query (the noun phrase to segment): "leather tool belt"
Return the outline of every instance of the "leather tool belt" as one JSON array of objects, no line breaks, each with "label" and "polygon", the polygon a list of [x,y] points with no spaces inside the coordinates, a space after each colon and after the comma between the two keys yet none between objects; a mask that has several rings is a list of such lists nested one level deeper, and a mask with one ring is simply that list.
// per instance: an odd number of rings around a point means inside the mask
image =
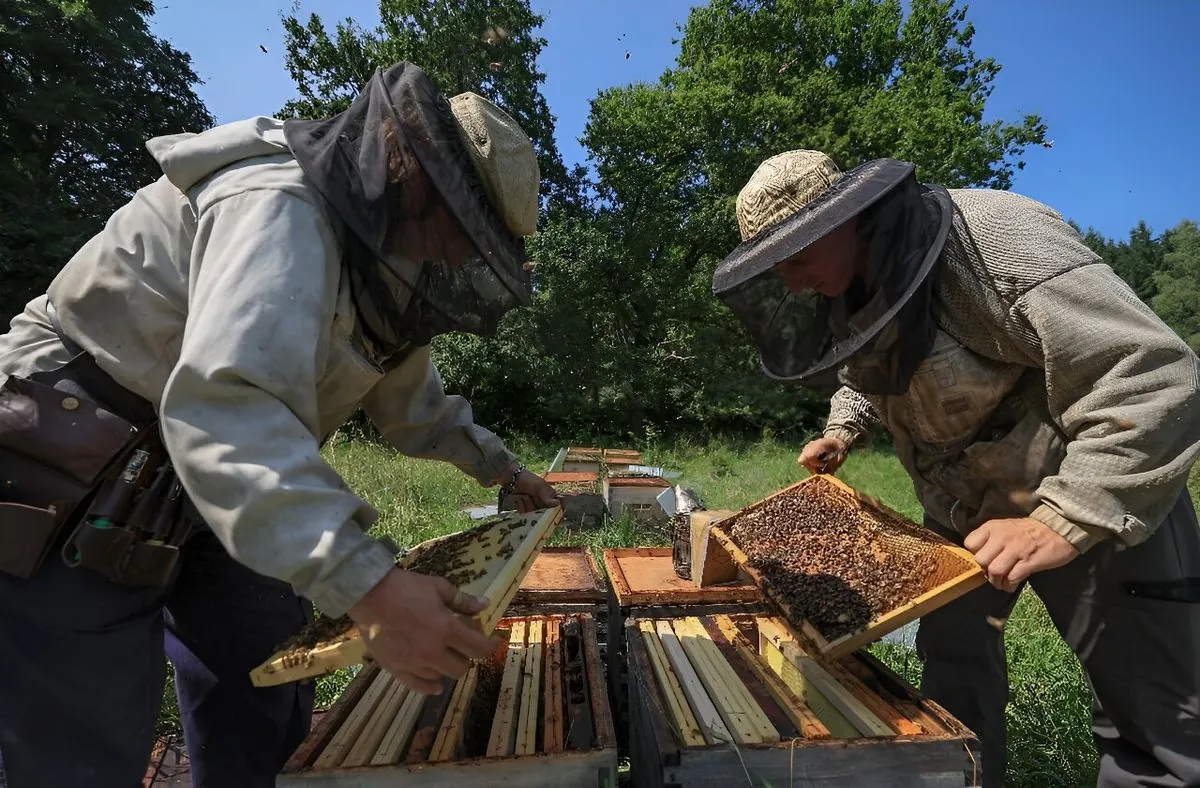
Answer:
[{"label": "leather tool belt", "polygon": [[67,565],[97,571],[112,581],[131,586],[164,587],[172,578],[181,545],[199,519],[179,482],[161,440],[158,421],[152,405],[117,384],[97,366],[93,358],[65,336],[51,307],[51,319],[72,359],[62,367],[24,377],[9,376],[0,387],[0,572],[21,578],[31,577],[57,545]]}]

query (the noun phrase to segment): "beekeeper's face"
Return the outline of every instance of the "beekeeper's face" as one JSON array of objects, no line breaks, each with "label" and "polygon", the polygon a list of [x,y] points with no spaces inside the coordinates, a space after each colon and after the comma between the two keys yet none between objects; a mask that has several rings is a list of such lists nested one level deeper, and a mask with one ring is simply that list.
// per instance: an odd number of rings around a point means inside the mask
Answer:
[{"label": "beekeeper's face", "polygon": [[852,220],[818,240],[796,255],[780,263],[776,269],[790,291],[797,293],[814,290],[827,297],[837,297],[846,292],[860,266],[860,246],[856,233],[856,222]]}]

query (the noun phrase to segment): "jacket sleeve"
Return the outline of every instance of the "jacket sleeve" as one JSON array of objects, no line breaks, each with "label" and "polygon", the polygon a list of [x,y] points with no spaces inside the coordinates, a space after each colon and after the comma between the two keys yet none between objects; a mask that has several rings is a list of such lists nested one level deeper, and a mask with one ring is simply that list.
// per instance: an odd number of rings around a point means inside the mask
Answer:
[{"label": "jacket sleeve", "polygon": [[858,439],[879,422],[879,417],[872,404],[864,395],[853,389],[843,386],[831,397],[829,418],[822,434],[826,437],[832,437],[842,440],[848,447],[852,447]]},{"label": "jacket sleeve", "polygon": [[[1144,541],[1158,527],[1185,488],[1190,468],[1200,452],[1200,359],[1105,263],[1093,262],[1058,273],[1022,294],[1009,311],[1009,334],[1022,343],[1031,360],[1044,368],[1050,414],[1066,438],[1066,454],[1056,474],[1044,479],[1035,493],[1039,505],[1030,516],[1048,525],[1082,551],[1109,537],[1131,545]],[[1051,248],[1075,244],[1082,256],[1088,251],[1065,222],[1038,214],[1030,218],[1029,232],[1046,233],[1053,241]]]},{"label": "jacket sleeve", "polygon": [[386,439],[401,453],[412,457],[445,461],[457,467],[485,487],[502,482],[501,475],[517,458],[496,435],[475,423],[471,406],[463,397],[445,393],[440,375],[432,361],[428,346],[416,350],[400,365],[392,369],[376,384],[363,401],[364,410]]},{"label": "jacket sleeve", "polygon": [[186,491],[230,555],[256,572],[286,581],[330,616],[343,615],[395,565],[391,552],[364,533],[378,514],[351,491],[320,455],[317,384],[329,346],[340,266],[336,239],[322,212],[313,203],[280,191],[258,190],[231,195],[201,210],[191,262],[188,311],[180,357],[164,389],[160,412],[164,440]]}]

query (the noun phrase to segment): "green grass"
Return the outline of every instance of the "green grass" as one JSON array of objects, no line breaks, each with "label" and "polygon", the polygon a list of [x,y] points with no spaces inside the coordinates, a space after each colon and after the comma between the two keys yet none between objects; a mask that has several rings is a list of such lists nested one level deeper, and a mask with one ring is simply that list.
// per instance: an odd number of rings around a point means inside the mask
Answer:
[{"label": "green grass", "polygon": [[[1008,624],[1006,640],[1012,693],[1008,711],[1009,784],[1018,787],[1087,786],[1095,783],[1096,755],[1090,736],[1090,696],[1077,661],[1059,637],[1036,595],[1025,593]],[[495,490],[486,490],[448,464],[405,458],[378,444],[343,434],[326,444],[324,455],[353,488],[381,511],[375,532],[390,534],[402,547],[467,527],[473,522],[461,511],[466,506],[495,502]],[[806,476],[795,461],[801,446],[766,439],[758,442],[699,444],[683,442],[642,447],[646,463],[683,471],[679,483],[696,491],[708,508],[740,508]],[[921,512],[909,478],[889,451],[866,448],[851,454],[838,477],[919,523]],[[609,547],[670,544],[666,531],[622,521],[584,532],[558,532],[551,543],[588,545],[596,551]],[[915,686],[920,684],[920,661],[914,652],[896,644],[880,643],[871,649]],[[318,681],[318,705],[329,705],[345,687],[355,672],[347,669]],[[516,444],[513,448],[534,471],[545,470],[558,447]],[[170,691],[164,703],[163,727],[170,727],[177,718]],[[1200,469],[1196,470],[1190,484],[1194,495],[1200,495]]]}]

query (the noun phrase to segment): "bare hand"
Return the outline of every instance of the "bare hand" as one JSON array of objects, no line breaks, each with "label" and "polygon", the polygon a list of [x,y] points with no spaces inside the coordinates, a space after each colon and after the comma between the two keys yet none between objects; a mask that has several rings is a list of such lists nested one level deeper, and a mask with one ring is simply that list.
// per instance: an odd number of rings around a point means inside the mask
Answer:
[{"label": "bare hand", "polygon": [[823,437],[812,441],[805,446],[798,459],[799,463],[803,465],[812,473],[833,473],[837,471],[846,459],[849,449],[845,442],[839,439],[831,437]]},{"label": "bare hand", "polygon": [[1034,573],[1063,566],[1079,555],[1075,547],[1063,537],[1039,521],[1028,518],[990,520],[965,537],[964,546],[973,553],[978,563],[986,570],[989,582],[998,589],[1011,593]]},{"label": "bare hand", "polygon": [[[542,478],[528,471],[523,471],[516,477],[511,496],[519,512],[526,513],[540,509],[550,508],[559,505],[561,501],[555,490]],[[506,471],[505,478],[511,478],[511,470]]]},{"label": "bare hand", "polygon": [[483,659],[494,651],[495,641],[470,628],[459,616],[471,616],[486,608],[486,601],[459,591],[445,579],[393,568],[360,602],[350,609],[349,614],[357,625],[369,653],[384,669],[413,690],[428,695],[439,695],[442,690],[441,676],[460,678],[466,673],[471,659]]}]

